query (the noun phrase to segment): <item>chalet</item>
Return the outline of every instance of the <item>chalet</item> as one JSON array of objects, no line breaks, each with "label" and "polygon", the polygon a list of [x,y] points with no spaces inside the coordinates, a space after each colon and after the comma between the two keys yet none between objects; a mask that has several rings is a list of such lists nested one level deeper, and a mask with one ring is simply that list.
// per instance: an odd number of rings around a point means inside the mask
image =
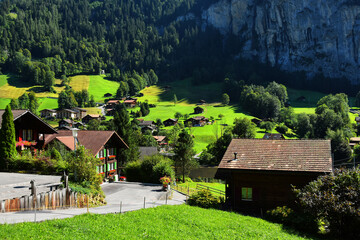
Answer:
[{"label": "chalet", "polygon": [[[44,146],[45,134],[53,134],[57,131],[54,129],[44,121],[40,118],[28,110],[12,110],[14,121],[15,130],[16,136],[16,146],[18,150],[23,150],[24,148],[37,149],[42,149]],[[0,126],[1,128],[2,116],[5,111],[0,109]]]},{"label": "chalet", "polygon": [[185,121],[184,120],[185,125],[189,125],[190,124],[195,127],[199,126],[203,126],[208,122],[208,118],[206,118],[203,116],[198,116],[190,118]]},{"label": "chalet", "polygon": [[249,139],[233,139],[227,149],[218,167],[216,177],[226,181],[226,203],[234,210],[244,212],[258,213],[280,206],[292,206],[295,198],[291,185],[301,188],[319,176],[323,174],[331,173],[333,169],[332,164],[331,147],[330,140],[277,140]]},{"label": "chalet", "polygon": [[153,137],[157,142],[160,147],[166,146],[167,144],[167,137],[165,136],[153,136]]},{"label": "chalet", "polygon": [[194,114],[200,114],[204,112],[204,109],[198,106],[194,108]]},{"label": "chalet", "polygon": [[86,115],[83,119],[82,117],[82,122],[86,124],[87,124],[92,120],[97,120],[102,121],[100,120],[104,120],[106,119],[102,116],[98,114],[90,114]]},{"label": "chalet", "polygon": [[163,122],[163,123],[165,127],[170,126],[174,126],[178,123],[178,119],[168,118],[170,119],[168,119],[164,121]]},{"label": "chalet", "polygon": [[206,104],[206,101],[202,99],[203,100],[199,100],[199,103],[196,105],[202,105]]},{"label": "chalet", "polygon": [[157,127],[155,125],[151,125],[149,126],[145,126],[141,128],[141,132],[144,133],[147,131],[150,131],[152,133],[157,130]]},{"label": "chalet", "polygon": [[57,118],[62,119],[73,119],[77,118],[77,112],[73,110],[69,109],[61,109],[57,111]]},{"label": "chalet", "polygon": [[117,106],[116,105],[120,104],[120,100],[109,100],[106,104],[105,108],[108,109],[113,109]]},{"label": "chalet", "polygon": [[40,116],[43,118],[56,118],[57,114],[57,111],[53,109],[45,109],[40,111]]},{"label": "chalet", "polygon": [[114,116],[115,114],[115,109],[105,109],[106,111],[106,115],[109,116]]},{"label": "chalet", "polygon": [[59,124],[58,129],[60,129],[60,130],[64,128],[65,127],[67,127],[72,128],[74,123],[71,119],[63,119],[59,121]]},{"label": "chalet", "polygon": [[155,126],[155,122],[153,121],[145,121],[142,119],[137,119],[139,122],[139,126],[142,128],[146,126]]},{"label": "chalet", "polygon": [[266,133],[265,134],[263,137],[263,139],[272,140],[284,140],[285,138],[282,134]]},{"label": "chalet", "polygon": [[355,148],[353,147],[357,145],[360,144],[360,137],[354,137],[350,138],[349,144],[351,148]]},{"label": "chalet", "polygon": [[72,151],[75,150],[75,140],[77,145],[81,145],[85,147],[85,149],[89,150],[92,155],[103,161],[97,168],[97,172],[102,175],[106,178],[114,177],[121,173],[117,170],[124,164],[123,160],[119,158],[119,152],[121,148],[128,148],[127,145],[115,131],[88,131],[84,130],[78,131],[78,135],[76,141],[71,132],[73,131],[59,130],[57,134],[52,134],[47,136],[45,142],[46,146],[52,142],[55,141],[61,142],[67,149]]},{"label": "chalet", "polygon": [[113,95],[110,93],[106,93],[105,92],[104,97],[111,97]]},{"label": "chalet", "polygon": [[71,109],[76,112],[76,117],[77,119],[81,119],[87,115],[87,111],[88,110],[84,109],[78,107],[75,107]]},{"label": "chalet", "polygon": [[137,103],[137,102],[136,98],[135,100],[132,99],[128,100],[130,99],[126,100],[122,103],[124,103],[126,107],[131,108],[135,107]]}]

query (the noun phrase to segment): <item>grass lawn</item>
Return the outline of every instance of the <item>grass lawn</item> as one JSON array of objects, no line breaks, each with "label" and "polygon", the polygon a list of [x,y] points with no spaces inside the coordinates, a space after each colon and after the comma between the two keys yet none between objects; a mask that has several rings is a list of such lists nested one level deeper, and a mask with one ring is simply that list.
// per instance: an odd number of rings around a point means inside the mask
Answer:
[{"label": "grass lawn", "polygon": [[0,109],[5,109],[6,106],[10,103],[11,99],[0,98]]},{"label": "grass lawn", "polygon": [[54,109],[58,108],[58,100],[54,98],[39,98],[39,108],[38,110],[40,111],[44,109]]},{"label": "grass lawn", "polygon": [[86,75],[79,75],[71,77],[70,78],[70,85],[74,91],[80,91],[84,89],[88,89],[90,84],[90,76]]},{"label": "grass lawn", "polygon": [[100,109],[96,107],[93,107],[89,108],[83,108],[87,110],[87,114],[101,114],[101,109]]},{"label": "grass lawn", "polygon": [[36,235],[36,239],[182,239],[288,239],[305,239],[297,232],[290,230],[285,230],[281,225],[268,222],[264,220],[238,214],[216,210],[210,210],[184,205],[176,206],[164,206],[120,214],[97,215],[93,214],[87,214],[68,219],[47,221],[39,223],[23,223],[11,225],[0,225],[0,239],[33,239]]},{"label": "grass lawn", "polygon": [[90,95],[94,95],[95,99],[95,101],[99,102],[103,102],[105,98],[103,94],[109,93],[113,94],[114,97],[119,86],[119,82],[111,81],[104,79],[104,76],[97,75],[93,75],[91,76],[90,77],[90,82],[88,90]]}]

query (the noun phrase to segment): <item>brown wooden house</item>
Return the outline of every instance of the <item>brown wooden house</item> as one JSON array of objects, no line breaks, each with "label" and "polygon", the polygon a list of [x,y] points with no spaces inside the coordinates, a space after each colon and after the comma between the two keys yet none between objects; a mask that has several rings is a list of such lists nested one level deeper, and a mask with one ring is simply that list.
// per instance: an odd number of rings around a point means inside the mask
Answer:
[{"label": "brown wooden house", "polygon": [[263,137],[263,139],[272,140],[283,140],[286,138],[281,134],[269,133],[265,133]]},{"label": "brown wooden house", "polygon": [[[106,178],[120,174],[119,168],[124,164],[123,160],[119,158],[119,152],[121,148],[128,148],[127,145],[115,131],[90,131],[82,130],[78,132],[77,142],[76,145],[82,145],[92,153],[96,157],[103,161],[97,168],[97,172],[102,175]],[[73,151],[75,148],[75,140],[72,135],[72,131],[64,130],[59,130],[57,134],[53,134],[46,137],[46,145],[50,144],[53,141],[58,141],[65,145],[68,149]]]},{"label": "brown wooden house", "polygon": [[295,197],[291,189],[291,184],[298,188],[304,186],[321,175],[333,172],[330,140],[274,140],[252,139],[233,139],[229,146],[220,163],[215,177],[226,180],[226,200],[227,206],[236,211],[260,214],[266,210],[285,205],[292,206]]},{"label": "brown wooden house", "polygon": [[123,102],[127,108],[131,108],[136,107],[137,103],[137,99],[128,99]]},{"label": "brown wooden house", "polygon": [[102,121],[100,120],[105,120],[105,117],[102,116],[98,114],[87,114],[86,116],[82,118],[82,122],[86,124],[90,122],[92,120],[97,120]]},{"label": "brown wooden house", "polygon": [[178,119],[174,119],[170,118],[164,121],[163,122],[163,123],[165,127],[170,126],[174,126],[178,123]]},{"label": "brown wooden house", "polygon": [[40,111],[40,116],[43,118],[56,118],[57,114],[57,111],[53,109],[44,109]]},{"label": "brown wooden house", "polygon": [[194,108],[194,114],[200,114],[204,112],[204,109],[198,106]]},{"label": "brown wooden house", "polygon": [[207,125],[205,124],[208,122],[208,118],[206,118],[203,116],[195,116],[197,117],[193,117],[188,119],[184,121],[185,125],[191,124],[191,125],[195,127]]},{"label": "brown wooden house", "polygon": [[[21,151],[26,148],[35,149],[43,149],[44,145],[45,135],[48,134],[53,134],[57,131],[40,118],[28,110],[12,110],[14,121],[15,130],[16,136],[16,144],[17,150]],[[2,116],[5,111],[0,109],[0,127],[1,129]]]}]

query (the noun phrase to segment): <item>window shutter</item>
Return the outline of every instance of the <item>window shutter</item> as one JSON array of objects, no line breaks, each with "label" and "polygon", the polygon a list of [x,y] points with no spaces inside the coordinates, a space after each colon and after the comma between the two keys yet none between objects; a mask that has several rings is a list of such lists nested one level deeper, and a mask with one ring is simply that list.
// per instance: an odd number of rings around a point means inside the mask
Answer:
[{"label": "window shutter", "polygon": [[114,162],[114,168],[116,171],[117,167],[117,162]]},{"label": "window shutter", "polygon": [[99,166],[96,166],[96,172],[99,173]]},{"label": "window shutter", "polygon": [[104,157],[106,157],[106,149],[104,149]]},{"label": "window shutter", "polygon": [[106,164],[102,165],[104,166],[104,171],[102,172],[106,172]]},{"label": "window shutter", "polygon": [[99,158],[99,153],[97,153],[96,158]]},{"label": "window shutter", "polygon": [[109,172],[110,170],[110,164],[108,162],[107,166]]}]

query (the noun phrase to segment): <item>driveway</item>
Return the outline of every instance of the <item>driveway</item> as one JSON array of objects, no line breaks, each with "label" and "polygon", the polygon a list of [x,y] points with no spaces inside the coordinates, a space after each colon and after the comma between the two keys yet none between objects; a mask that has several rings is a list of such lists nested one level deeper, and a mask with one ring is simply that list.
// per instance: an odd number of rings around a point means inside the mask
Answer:
[{"label": "driveway", "polygon": [[[144,208],[144,199],[145,201],[145,208],[150,208],[166,204],[171,205],[176,205],[185,203],[185,196],[177,192],[173,191],[171,199],[166,200],[166,192],[161,191],[161,185],[146,184],[140,183],[116,182],[115,183],[103,184],[102,188],[106,196],[107,205],[89,209],[89,212],[99,214],[115,213],[124,212],[136,210]],[[56,219],[67,218],[86,213],[87,209],[72,208],[72,209],[51,210],[39,211],[36,212],[36,217],[34,211],[7,213],[0,213],[0,224],[7,223],[29,222]]]}]

